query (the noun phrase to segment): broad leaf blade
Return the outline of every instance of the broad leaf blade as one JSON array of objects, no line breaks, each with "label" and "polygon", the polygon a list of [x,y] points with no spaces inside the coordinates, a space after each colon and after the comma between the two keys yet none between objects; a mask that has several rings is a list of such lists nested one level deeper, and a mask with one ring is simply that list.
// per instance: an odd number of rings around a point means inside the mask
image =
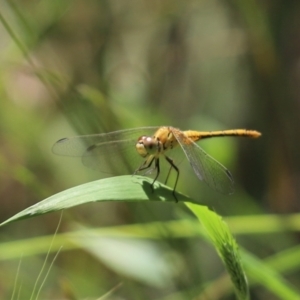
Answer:
[{"label": "broad leaf blade", "polygon": [[[141,176],[126,175],[115,177],[107,178],[91,182],[74,187],[54,195],[22,211],[0,224],[2,226],[8,223],[18,220],[32,217],[77,206],[83,204],[100,201],[170,201],[175,203],[175,199],[172,193],[172,189],[158,182],[154,183],[154,192],[151,188],[151,179]],[[176,193],[177,201],[185,201],[192,202],[194,201],[182,194]]]}]

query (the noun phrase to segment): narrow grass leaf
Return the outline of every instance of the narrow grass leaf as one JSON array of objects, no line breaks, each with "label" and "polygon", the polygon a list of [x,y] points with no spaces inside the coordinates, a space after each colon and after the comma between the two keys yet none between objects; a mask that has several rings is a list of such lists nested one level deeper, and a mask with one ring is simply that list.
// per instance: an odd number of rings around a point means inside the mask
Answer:
[{"label": "narrow grass leaf", "polygon": [[283,278],[280,273],[271,267],[264,261],[260,260],[250,253],[245,250],[244,249],[242,254],[244,265],[250,278],[253,282],[265,287],[280,299],[291,300],[295,300],[300,299],[300,295],[294,286]]},{"label": "narrow grass leaf", "polygon": [[249,298],[249,294],[247,281],[246,277],[241,261],[237,243],[232,236],[226,223],[215,213],[208,208],[204,206],[197,205],[191,204],[187,204],[188,208],[195,214],[200,221],[207,232],[209,237],[216,248],[219,255],[223,261],[228,272],[230,276],[236,292],[238,298],[243,300]]},{"label": "narrow grass leaf", "polygon": [[[146,177],[140,176],[125,175],[116,177],[107,178],[91,182],[74,187],[54,195],[22,211],[0,224],[2,226],[11,222],[44,214],[69,208],[83,204],[100,201],[161,201],[165,202],[167,201],[175,203],[175,199],[171,188],[158,182],[155,182],[153,191],[151,185],[152,179]],[[184,201],[193,202],[193,200],[182,194],[176,192],[176,198],[180,201]]]}]

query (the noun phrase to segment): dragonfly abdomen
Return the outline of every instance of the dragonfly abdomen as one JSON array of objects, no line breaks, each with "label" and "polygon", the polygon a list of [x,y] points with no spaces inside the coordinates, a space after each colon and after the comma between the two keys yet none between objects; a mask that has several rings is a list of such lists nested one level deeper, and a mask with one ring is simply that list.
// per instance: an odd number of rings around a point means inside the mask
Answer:
[{"label": "dragonfly abdomen", "polygon": [[194,131],[188,130],[190,131],[184,131],[185,135],[194,141],[197,141],[201,139],[214,137],[235,136],[245,137],[256,138],[260,136],[262,134],[257,131],[253,130],[239,129],[233,129],[233,130],[213,131]]}]

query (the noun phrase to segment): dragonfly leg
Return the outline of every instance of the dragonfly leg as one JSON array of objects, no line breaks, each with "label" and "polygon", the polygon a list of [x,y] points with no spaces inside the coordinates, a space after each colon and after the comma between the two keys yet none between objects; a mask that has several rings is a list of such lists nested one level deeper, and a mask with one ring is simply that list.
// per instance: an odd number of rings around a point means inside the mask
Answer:
[{"label": "dragonfly leg", "polygon": [[[144,161],[142,165],[140,165],[140,167],[135,170],[133,174],[134,175],[139,172],[145,170],[149,169],[151,166],[154,160],[154,157],[152,157],[148,163],[148,159]],[[151,169],[146,172],[145,174],[151,172],[154,168],[155,170],[155,167]]]},{"label": "dragonfly leg", "polygon": [[[156,168],[157,172],[153,181],[151,184],[151,188],[153,193],[154,191],[154,184],[158,177],[160,173],[160,169],[159,158],[152,157],[149,162],[150,163],[147,163],[147,159],[134,173],[134,176],[137,172],[141,171],[146,170],[145,174],[150,173],[154,170],[155,170]],[[150,168],[154,161],[155,161],[155,165],[154,167],[150,169],[149,168]]]},{"label": "dragonfly leg", "polygon": [[[151,185],[152,192],[154,192],[154,188],[153,186],[158,177],[160,172],[159,159],[154,157],[152,157],[148,163],[148,160],[145,160],[143,164],[134,172],[134,175],[139,172],[145,170],[147,171],[143,174],[145,175],[152,172],[152,171],[156,169],[157,171],[157,173]],[[152,168],[150,168],[154,161],[155,159],[155,166]]]},{"label": "dragonfly leg", "polygon": [[159,158],[155,158],[155,168],[153,168],[157,170],[157,171],[156,175],[151,185],[152,191],[153,193],[154,191],[154,184],[158,177],[160,173],[160,169]]},{"label": "dragonfly leg", "polygon": [[168,180],[169,175],[172,168],[174,168],[174,169],[177,173],[175,184],[173,190],[173,195],[175,199],[176,203],[178,203],[178,200],[175,193],[177,184],[179,177],[179,171],[178,167],[174,164],[173,160],[167,156],[165,156],[165,158],[169,163],[171,166],[169,171],[168,174],[166,181]]},{"label": "dragonfly leg", "polygon": [[171,164],[166,178],[166,179],[164,184],[167,185],[167,182],[171,172],[172,168],[173,168]]}]

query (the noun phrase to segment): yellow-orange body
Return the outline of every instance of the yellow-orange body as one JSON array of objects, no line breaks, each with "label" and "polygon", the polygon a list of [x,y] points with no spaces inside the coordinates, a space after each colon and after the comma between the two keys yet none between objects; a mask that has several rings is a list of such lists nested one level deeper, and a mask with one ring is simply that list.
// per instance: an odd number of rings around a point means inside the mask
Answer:
[{"label": "yellow-orange body", "polygon": [[[160,157],[163,157],[170,165],[169,173],[173,168],[177,174],[173,192],[174,196],[177,201],[175,191],[179,175],[179,169],[175,160],[173,160],[171,150],[179,145],[189,162],[196,176],[218,192],[225,194],[231,194],[234,189],[232,176],[228,169],[206,153],[196,142],[205,138],[231,136],[257,138],[262,134],[254,130],[238,129],[219,131],[199,131],[189,130],[185,131],[169,126],[164,126],[160,127],[147,127],[124,130],[109,133],[66,138],[59,140],[53,147],[53,152],[60,155],[77,156],[81,156],[83,162],[86,166],[104,171],[111,169],[106,167],[106,161],[117,169],[124,167],[126,171],[129,165],[139,161],[138,153],[145,161],[135,170],[134,174],[144,170],[146,175],[156,170],[156,175],[151,185],[153,189],[154,183],[160,174]],[[132,157],[128,161],[123,159],[122,154],[127,157]]]},{"label": "yellow-orange body", "polygon": [[196,131],[192,130],[182,131],[176,128],[172,127],[160,127],[154,134],[152,137],[153,141],[160,141],[163,147],[156,155],[157,156],[162,153],[170,149],[172,149],[178,145],[178,136],[182,142],[187,145],[205,138],[218,137],[231,136],[235,136],[255,138],[262,136],[260,132],[254,130],[238,129],[219,131]]},{"label": "yellow-orange body", "polygon": [[[208,185],[223,193],[232,193],[233,189],[233,180],[230,172],[223,166],[204,152],[199,146],[194,143],[202,139],[214,137],[237,136],[255,138],[259,137],[262,134],[253,130],[239,129],[219,131],[195,131],[191,130],[183,131],[173,127],[168,127],[164,126],[157,129],[153,136],[141,136],[138,140],[136,146],[137,152],[145,159],[144,163],[135,171],[138,172],[144,170],[151,170],[156,169],[157,173],[152,185],[152,187],[160,172],[160,167],[159,158],[163,155],[170,165],[170,170],[173,168],[177,173],[176,180],[173,193],[176,200],[175,191],[179,175],[179,170],[175,163],[165,152],[170,150],[179,145],[180,145],[196,174],[200,180],[204,180]],[[150,168],[154,162],[154,168]]]}]

